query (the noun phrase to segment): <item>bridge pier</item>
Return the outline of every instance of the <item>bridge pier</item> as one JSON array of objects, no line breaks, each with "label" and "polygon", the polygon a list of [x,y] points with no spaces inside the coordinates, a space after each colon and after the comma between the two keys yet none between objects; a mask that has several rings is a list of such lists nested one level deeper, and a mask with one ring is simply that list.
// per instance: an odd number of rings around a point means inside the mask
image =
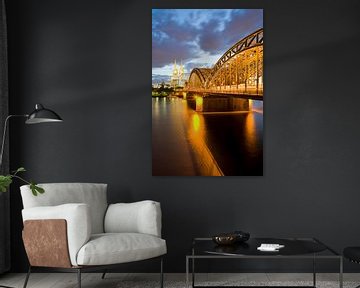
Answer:
[{"label": "bridge pier", "polygon": [[198,112],[215,112],[238,111],[250,111],[249,99],[238,98],[229,96],[227,97],[211,96],[206,97],[196,96],[194,110]]},{"label": "bridge pier", "polygon": [[250,109],[249,99],[245,99],[233,97],[229,97],[229,106],[231,109],[231,111],[249,111]]}]

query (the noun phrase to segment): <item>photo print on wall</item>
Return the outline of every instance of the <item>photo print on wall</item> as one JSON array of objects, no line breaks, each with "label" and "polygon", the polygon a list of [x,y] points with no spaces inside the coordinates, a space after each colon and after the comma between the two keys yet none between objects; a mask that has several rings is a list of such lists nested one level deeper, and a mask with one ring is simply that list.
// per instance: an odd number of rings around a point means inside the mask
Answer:
[{"label": "photo print on wall", "polygon": [[263,9],[152,9],[152,176],[263,176],[263,170]]}]

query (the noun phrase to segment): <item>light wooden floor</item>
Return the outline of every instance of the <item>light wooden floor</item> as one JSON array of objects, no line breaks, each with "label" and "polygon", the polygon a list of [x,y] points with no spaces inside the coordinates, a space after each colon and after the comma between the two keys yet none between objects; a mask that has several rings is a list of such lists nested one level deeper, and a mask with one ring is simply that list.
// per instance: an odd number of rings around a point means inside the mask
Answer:
[{"label": "light wooden floor", "polygon": [[[142,274],[109,273],[103,281],[101,278],[101,273],[83,273],[82,278],[82,287],[87,288],[104,287],[108,288],[129,287],[142,287],[141,283],[148,283],[145,287],[156,287],[159,280],[159,274],[148,273]],[[269,281],[284,282],[294,281],[295,286],[296,282],[307,281],[311,284],[312,278],[312,274],[304,273],[247,273],[235,274],[231,273],[212,273],[210,274],[197,274],[197,281],[201,282],[224,281],[250,281],[256,284],[263,285]],[[27,288],[77,288],[76,273],[32,273]],[[22,288],[26,274],[18,273],[16,274],[10,273],[0,276],[0,285],[10,286],[16,288]],[[165,288],[180,287],[185,287],[185,274],[165,274]],[[360,284],[360,273],[344,273],[344,287],[353,287],[354,284]],[[320,283],[323,281],[333,281],[335,287],[337,286],[338,274],[332,273],[319,273],[316,280]]]}]

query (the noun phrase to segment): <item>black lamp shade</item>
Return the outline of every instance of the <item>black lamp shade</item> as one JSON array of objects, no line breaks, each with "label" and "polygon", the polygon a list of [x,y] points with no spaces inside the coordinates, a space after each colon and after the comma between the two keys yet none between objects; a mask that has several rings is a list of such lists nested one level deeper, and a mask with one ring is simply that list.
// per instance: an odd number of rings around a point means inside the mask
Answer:
[{"label": "black lamp shade", "polygon": [[29,114],[26,121],[24,122],[27,124],[34,124],[50,122],[61,122],[63,121],[61,117],[58,114],[51,110],[43,107],[44,106],[40,104],[36,104],[35,106],[35,110]]}]

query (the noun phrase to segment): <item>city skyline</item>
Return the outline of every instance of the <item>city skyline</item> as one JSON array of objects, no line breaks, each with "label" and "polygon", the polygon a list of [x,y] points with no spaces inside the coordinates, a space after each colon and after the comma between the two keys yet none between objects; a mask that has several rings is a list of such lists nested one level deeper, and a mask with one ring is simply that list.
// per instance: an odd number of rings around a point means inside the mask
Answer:
[{"label": "city skyline", "polygon": [[152,9],[152,84],[168,80],[172,72],[174,61],[183,63],[185,69],[185,73],[189,73],[194,67],[212,67],[215,63],[224,53],[224,47],[230,47],[242,38],[263,26],[263,9]]}]

